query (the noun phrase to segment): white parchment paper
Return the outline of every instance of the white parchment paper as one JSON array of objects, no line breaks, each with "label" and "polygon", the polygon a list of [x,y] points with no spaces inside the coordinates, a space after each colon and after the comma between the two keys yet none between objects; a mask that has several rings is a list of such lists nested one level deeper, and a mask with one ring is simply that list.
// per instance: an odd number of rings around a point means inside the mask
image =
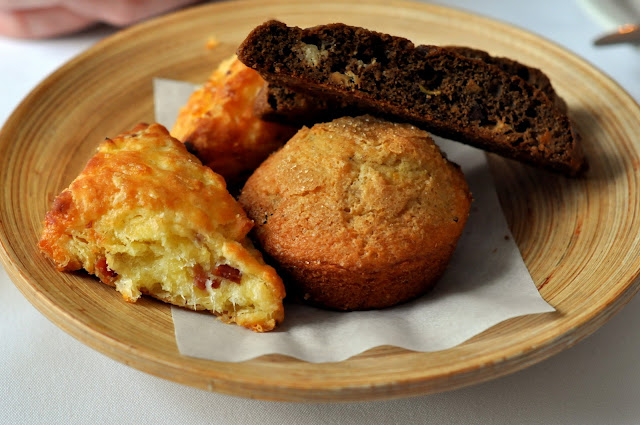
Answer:
[{"label": "white parchment paper", "polygon": [[[516,316],[555,311],[540,296],[526,268],[503,215],[484,152],[455,142],[433,137],[451,160],[461,165],[474,198],[471,214],[452,260],[445,274],[431,292],[409,303],[382,310],[358,312],[334,312],[285,302],[285,322],[273,332],[258,334],[241,327],[225,324],[206,314],[173,307],[172,312],[178,349],[184,355],[220,361],[236,362],[275,352],[311,362],[334,362],[343,360],[377,346],[390,345],[423,352],[442,350],[455,346],[498,323]],[[157,79],[154,83],[157,121],[169,128],[173,125],[177,113],[195,87],[188,83]]]}]

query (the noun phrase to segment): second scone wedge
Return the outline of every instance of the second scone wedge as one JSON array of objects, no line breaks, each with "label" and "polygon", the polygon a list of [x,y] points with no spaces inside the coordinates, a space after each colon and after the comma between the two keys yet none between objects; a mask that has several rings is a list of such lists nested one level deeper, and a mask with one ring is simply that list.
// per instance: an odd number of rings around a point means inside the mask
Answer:
[{"label": "second scone wedge", "polygon": [[103,142],[80,175],[55,200],[46,217],[39,247],[61,271],[84,269],[118,290],[127,301],[134,302],[144,293],[172,304],[196,310],[209,310],[227,322],[233,322],[258,332],[272,330],[284,317],[282,302],[285,294],[282,282],[273,268],[265,264],[260,254],[246,237],[253,224],[242,208],[228,192],[223,178],[206,167],[159,124],[147,125],[142,124],[128,132]]}]

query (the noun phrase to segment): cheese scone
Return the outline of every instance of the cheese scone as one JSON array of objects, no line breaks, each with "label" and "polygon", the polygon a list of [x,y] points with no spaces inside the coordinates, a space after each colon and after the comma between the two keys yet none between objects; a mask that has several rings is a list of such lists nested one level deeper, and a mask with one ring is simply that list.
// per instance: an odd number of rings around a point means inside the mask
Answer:
[{"label": "cheese scone", "polygon": [[259,332],[272,330],[284,317],[282,301],[285,295],[283,283],[273,268],[265,264],[260,254],[246,237],[253,224],[236,200],[228,193],[224,179],[205,166],[159,124],[140,124],[131,131],[104,141],[78,177],[55,200],[51,209],[46,215],[39,247],[61,271],[84,269],[118,290],[127,301],[134,302],[144,293],[169,303],[196,310],[209,310],[226,322],[233,322]]},{"label": "cheese scone", "polygon": [[297,128],[272,122],[266,122],[257,117],[254,111],[254,104],[258,94],[264,85],[264,81],[258,73],[243,64],[234,56],[221,63],[211,75],[205,85],[193,93],[185,106],[181,110],[171,133],[176,138],[189,145],[190,150],[205,164],[221,175],[231,184],[235,183],[245,178],[271,153],[276,150],[296,132]]}]

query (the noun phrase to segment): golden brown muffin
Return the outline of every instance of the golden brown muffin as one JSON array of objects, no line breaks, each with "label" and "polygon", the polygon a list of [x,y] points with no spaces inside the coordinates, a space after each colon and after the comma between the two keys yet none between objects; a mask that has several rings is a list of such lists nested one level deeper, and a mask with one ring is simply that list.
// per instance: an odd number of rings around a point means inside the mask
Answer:
[{"label": "golden brown muffin", "polygon": [[464,176],[458,166],[446,160],[427,133],[407,124],[396,124],[368,116],[355,118],[346,117],[300,130],[283,148],[268,158],[247,181],[239,200],[256,224],[255,235],[268,255],[272,257],[290,280],[291,286],[304,299],[313,304],[338,310],[352,310],[388,307],[420,295],[433,285],[444,271],[468,217],[471,198]]},{"label": "golden brown muffin", "polygon": [[296,128],[280,124],[263,121],[254,114],[254,104],[257,95],[264,85],[264,81],[257,72],[245,66],[234,56],[220,64],[203,87],[195,91],[180,112],[171,134],[178,139],[190,145],[202,162],[224,177],[231,184],[248,176],[269,154],[277,149],[296,132]]},{"label": "golden brown muffin", "polygon": [[209,310],[227,322],[233,322],[258,332],[272,330],[284,318],[282,302],[285,294],[282,282],[274,269],[266,264],[246,236],[252,225],[242,208],[228,192],[223,178],[204,166],[160,125],[140,125],[129,132],[103,142],[80,175],[56,199],[46,217],[39,247],[61,271],[84,269],[118,290],[127,301],[134,302],[144,293],[170,303],[196,310]]}]

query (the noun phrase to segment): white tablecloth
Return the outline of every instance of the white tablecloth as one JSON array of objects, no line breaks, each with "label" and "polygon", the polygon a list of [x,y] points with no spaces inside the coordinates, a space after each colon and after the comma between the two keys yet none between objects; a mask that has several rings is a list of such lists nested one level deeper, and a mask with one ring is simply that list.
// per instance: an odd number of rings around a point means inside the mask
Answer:
[{"label": "white tablecloth", "polygon": [[[151,376],[117,362],[85,346],[56,327],[27,302],[0,267],[0,423],[23,424],[29,423],[68,424],[133,423],[137,424],[184,423],[246,424],[315,423],[357,424],[470,423],[512,424],[517,423],[566,424],[640,424],[640,337],[640,299],[636,298],[608,323],[586,340],[556,356],[520,372],[482,384],[451,392],[402,400],[345,404],[297,404],[249,400],[197,390]],[[640,50],[629,46],[594,48],[591,41],[603,31],[603,20],[593,16],[581,2],[564,0],[524,1],[493,0],[489,1],[454,0],[440,3],[477,12],[530,30],[562,45],[591,62],[621,84],[636,100],[640,99]],[[21,99],[43,78],[60,65],[114,30],[103,27],[78,35],[43,41],[25,41],[0,38],[0,123],[4,122]]]}]

